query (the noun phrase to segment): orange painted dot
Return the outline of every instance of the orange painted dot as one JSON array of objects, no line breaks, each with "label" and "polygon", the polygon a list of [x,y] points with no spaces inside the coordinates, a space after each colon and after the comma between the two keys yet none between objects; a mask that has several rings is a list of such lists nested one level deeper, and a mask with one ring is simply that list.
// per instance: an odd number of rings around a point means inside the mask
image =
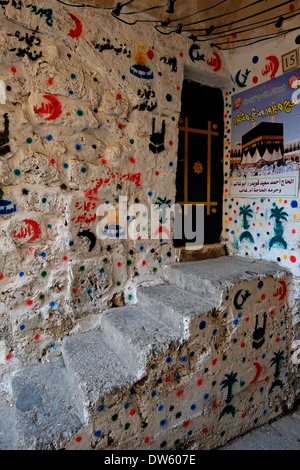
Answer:
[{"label": "orange painted dot", "polygon": [[197,385],[200,386],[203,384],[204,379],[200,379],[197,381]]},{"label": "orange painted dot", "polygon": [[11,353],[10,353],[6,355],[6,360],[9,360],[13,358],[11,357],[13,357]]},{"label": "orange painted dot", "polygon": [[75,440],[77,441],[75,442],[81,442],[82,441],[82,437],[81,436],[77,436]]},{"label": "orange painted dot", "polygon": [[179,397],[183,395],[184,391],[182,388],[181,390],[180,390],[175,394]]}]

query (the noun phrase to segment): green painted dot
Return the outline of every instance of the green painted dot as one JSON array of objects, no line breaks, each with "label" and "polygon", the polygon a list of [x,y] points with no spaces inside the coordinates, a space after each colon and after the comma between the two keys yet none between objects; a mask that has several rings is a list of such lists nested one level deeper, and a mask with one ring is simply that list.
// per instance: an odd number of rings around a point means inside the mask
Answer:
[{"label": "green painted dot", "polygon": [[70,247],[74,246],[74,241],[70,241],[69,244]]},{"label": "green painted dot", "polygon": [[155,266],[153,269],[153,272],[157,272],[157,268]]},{"label": "green painted dot", "polygon": [[120,202],[119,201],[119,197],[116,197],[115,200],[116,203]]},{"label": "green painted dot", "polygon": [[84,112],[80,109],[77,110],[77,115],[79,116],[83,116],[84,114]]},{"label": "green painted dot", "polygon": [[129,429],[130,425],[130,423],[126,423],[124,426],[124,429],[127,430]]},{"label": "green painted dot", "polygon": [[178,440],[175,440],[174,445],[177,446],[180,444],[181,440],[180,439],[176,439]]},{"label": "green painted dot", "polygon": [[231,204],[228,206],[230,210],[231,208],[232,210],[232,205]]},{"label": "green painted dot", "polygon": [[116,285],[117,283],[117,286],[121,286],[122,282],[121,284],[121,281],[117,281]]},{"label": "green painted dot", "polygon": [[151,369],[155,369],[156,368],[156,364],[152,364],[151,367]]},{"label": "green painted dot", "polygon": [[80,266],[79,271],[81,272],[85,271],[85,266]]},{"label": "green painted dot", "polygon": [[242,388],[245,384],[245,381],[241,380],[240,381],[240,385]]},{"label": "green painted dot", "polygon": [[190,357],[194,357],[195,353],[196,352],[191,352],[190,355]]},{"label": "green painted dot", "polygon": [[44,294],[41,294],[39,297],[40,300],[44,300],[45,296]]},{"label": "green painted dot", "polygon": [[171,102],[173,98],[171,94],[168,93],[166,96],[166,100],[169,102]]},{"label": "green painted dot", "polygon": [[129,301],[133,300],[133,296],[134,295],[130,294],[129,293],[128,298]]},{"label": "green painted dot", "polygon": [[297,44],[300,44],[300,35],[298,35],[295,40],[296,45]]},{"label": "green painted dot", "polygon": [[178,419],[183,415],[181,414],[183,413],[179,412],[177,414],[176,412],[175,418]]},{"label": "green painted dot", "polygon": [[86,173],[87,169],[86,167],[82,167],[81,169],[81,173]]},{"label": "green painted dot", "polygon": [[21,175],[21,171],[18,169],[16,169],[15,168],[14,173],[16,176],[20,176]]},{"label": "green painted dot", "polygon": [[46,203],[47,202],[47,198],[45,197],[43,198],[42,199],[42,203]]},{"label": "green painted dot", "polygon": [[46,277],[47,276],[47,272],[45,271],[44,270],[41,274],[42,277]]},{"label": "green painted dot", "polygon": [[76,78],[76,74],[73,73],[69,76],[71,76],[71,79],[75,79]]},{"label": "green painted dot", "polygon": [[222,438],[225,434],[225,431],[223,431],[220,433],[220,434]]},{"label": "green painted dot", "polygon": [[129,141],[131,145],[134,144],[135,140],[134,142],[134,139],[130,139]]},{"label": "green painted dot", "polygon": [[102,274],[103,274],[105,270],[103,269],[105,268],[100,268],[99,272]]},{"label": "green painted dot", "polygon": [[132,264],[132,260],[127,260],[127,265],[130,266]]},{"label": "green painted dot", "polygon": [[28,137],[26,141],[28,144],[31,144],[33,141],[34,140],[30,137]]},{"label": "green painted dot", "polygon": [[53,227],[51,226],[53,225],[49,224],[46,226],[50,229]]},{"label": "green painted dot", "polygon": [[223,362],[224,361],[227,359],[227,355],[225,353],[222,358]]}]

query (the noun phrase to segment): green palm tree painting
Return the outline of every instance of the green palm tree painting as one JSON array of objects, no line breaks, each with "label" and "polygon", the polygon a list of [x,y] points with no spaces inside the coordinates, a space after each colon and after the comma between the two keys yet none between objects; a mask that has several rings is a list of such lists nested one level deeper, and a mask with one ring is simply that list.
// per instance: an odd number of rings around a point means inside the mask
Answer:
[{"label": "green palm tree painting", "polygon": [[250,207],[250,205],[245,205],[240,208],[240,210],[239,215],[243,217],[243,221],[242,226],[243,227],[245,231],[240,235],[240,241],[247,240],[251,242],[251,243],[255,243],[252,235],[249,231],[250,225],[248,221],[248,218],[253,218],[253,211]]},{"label": "green palm tree painting", "polygon": [[161,197],[157,197],[157,199],[155,203],[155,210],[159,210],[161,207],[162,212],[162,216],[160,220],[160,223],[163,224],[167,222],[166,212],[166,208],[169,207],[170,209],[171,205],[171,200],[166,197],[162,198]]},{"label": "green palm tree painting", "polygon": [[230,372],[232,373],[228,374],[224,374],[226,378],[221,382],[221,390],[225,389],[223,388],[228,388],[227,396],[225,401],[226,405],[220,414],[219,419],[220,420],[224,415],[229,414],[231,414],[234,418],[236,410],[234,406],[230,404],[234,396],[233,393],[232,388],[233,390],[233,385],[238,382],[237,377],[237,373]]},{"label": "green palm tree painting", "polygon": [[276,244],[283,248],[287,249],[287,244],[283,237],[284,229],[282,222],[287,220],[288,214],[284,211],[284,207],[279,208],[274,202],[273,206],[274,206],[271,210],[271,214],[270,218],[274,218],[275,219],[275,223],[274,228],[275,235],[270,241],[269,245],[269,249],[271,249],[274,244]]},{"label": "green palm tree painting", "polygon": [[284,352],[279,350],[279,351],[274,353],[274,355],[271,360],[271,365],[275,365],[275,367],[274,380],[270,389],[269,393],[271,393],[274,388],[278,386],[282,389],[283,388],[283,384],[281,380],[279,379],[280,373],[280,364],[281,362],[284,358]]}]

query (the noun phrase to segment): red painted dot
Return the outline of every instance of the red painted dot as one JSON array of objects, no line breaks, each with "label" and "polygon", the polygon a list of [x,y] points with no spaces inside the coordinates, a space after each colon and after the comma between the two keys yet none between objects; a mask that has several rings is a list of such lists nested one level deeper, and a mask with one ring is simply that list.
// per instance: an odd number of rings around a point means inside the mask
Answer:
[{"label": "red painted dot", "polygon": [[75,288],[73,288],[72,291],[75,295],[77,293],[77,289]]},{"label": "red painted dot", "polygon": [[15,67],[11,67],[11,69],[12,73],[16,73],[17,69]]},{"label": "red painted dot", "polygon": [[122,99],[122,94],[119,93],[117,96],[118,99]]},{"label": "red painted dot", "polygon": [[154,52],[152,50],[148,50],[147,55],[150,60],[152,60],[154,57]]},{"label": "red painted dot", "polygon": [[284,200],[284,203],[287,204],[287,200]]},{"label": "red painted dot", "polygon": [[118,124],[118,128],[122,130],[124,126],[122,125],[124,124],[120,123]]},{"label": "red painted dot", "polygon": [[189,420],[186,420],[185,422],[184,420],[183,427],[186,428],[189,426],[190,421]]},{"label": "red painted dot", "polygon": [[269,381],[269,377],[268,375],[265,379],[266,383],[267,382]]},{"label": "red painted dot", "polygon": [[53,157],[50,161],[50,162],[53,166],[56,162],[56,161]]},{"label": "red painted dot", "polygon": [[216,401],[214,401],[212,407],[215,408],[218,406]]},{"label": "red painted dot", "polygon": [[179,397],[183,395],[184,391],[182,388],[181,390],[180,390],[175,394]]},{"label": "red painted dot", "polygon": [[254,84],[258,83],[258,77],[256,76],[254,76],[252,81],[253,81]]},{"label": "red painted dot", "polygon": [[218,359],[216,357],[212,362],[212,364],[213,366],[217,364]]},{"label": "red painted dot", "polygon": [[245,418],[246,414],[244,413],[240,416],[243,418]]},{"label": "red painted dot", "polygon": [[75,441],[76,439],[76,442],[81,442],[82,441],[82,437],[81,436],[77,436],[79,437],[76,437]]},{"label": "red painted dot", "polygon": [[0,280],[3,280],[4,279],[4,275],[2,274],[0,274]]},{"label": "red painted dot", "polygon": [[291,256],[290,259],[291,262],[294,263],[296,262],[296,257],[295,256]]},{"label": "red painted dot", "polygon": [[208,428],[206,426],[202,431],[203,434],[206,434],[208,432]]},{"label": "red painted dot", "polygon": [[133,164],[137,163],[136,162],[136,160],[132,155],[129,159],[129,161]]},{"label": "red painted dot", "polygon": [[249,321],[249,317],[246,317],[245,320],[247,323]]},{"label": "red painted dot", "polygon": [[147,263],[145,260],[143,260],[142,264],[144,267]]},{"label": "red painted dot", "polygon": [[136,412],[136,410],[135,409],[131,409],[130,411],[130,415],[133,416]]},{"label": "red painted dot", "polygon": [[261,300],[265,300],[266,298],[266,294],[262,294],[261,299]]},{"label": "red painted dot", "polygon": [[292,233],[295,234],[296,232],[295,228],[294,230],[293,228]]},{"label": "red painted dot", "polygon": [[102,164],[105,164],[103,165],[107,164],[107,160],[104,158],[101,159]]},{"label": "red painted dot", "polygon": [[180,57],[183,57],[185,55],[181,52],[179,53]]},{"label": "red painted dot", "polygon": [[197,381],[197,385],[200,386],[203,384],[204,379],[200,379]]},{"label": "red painted dot", "polygon": [[36,336],[35,334],[34,340],[38,340],[40,337],[40,336],[38,333]]},{"label": "red painted dot", "polygon": [[54,83],[53,78],[49,78],[47,81],[48,85],[52,85]]},{"label": "red painted dot", "polygon": [[295,10],[295,4],[291,4],[290,6],[289,4],[289,9],[291,12]]},{"label": "red painted dot", "polygon": [[171,381],[171,376],[168,376],[165,380],[166,384],[167,383]]},{"label": "red painted dot", "polygon": [[178,92],[180,89],[180,87],[178,85],[177,88]]},{"label": "red painted dot", "polygon": [[33,304],[33,300],[30,299],[26,301],[26,305],[28,306],[32,306]]},{"label": "red painted dot", "polygon": [[278,336],[276,339],[277,344],[280,340],[280,338]]},{"label": "red painted dot", "polygon": [[123,263],[119,262],[117,263],[118,267],[121,267],[123,265],[121,264]]},{"label": "red painted dot", "polygon": [[270,310],[270,314],[272,317],[275,313],[273,309],[271,312]]},{"label": "red painted dot", "polygon": [[67,261],[68,259],[67,255],[66,257],[65,255],[63,258],[63,261]]},{"label": "red painted dot", "polygon": [[242,342],[241,344],[241,348],[244,348],[246,344],[244,343],[246,342]]},{"label": "red painted dot", "polygon": [[171,146],[173,146],[173,142],[174,143],[171,139],[169,142],[170,147]]},{"label": "red painted dot", "polygon": [[13,358],[11,357],[13,357],[11,353],[10,353],[6,355],[6,360],[9,360]]},{"label": "red painted dot", "polygon": [[262,248],[265,248],[265,244],[264,245],[263,243]]},{"label": "red painted dot", "polygon": [[155,171],[155,175],[158,176],[160,174],[159,171]]},{"label": "red painted dot", "polygon": [[151,439],[151,438],[149,436],[145,438],[144,441],[147,445],[150,441]]}]

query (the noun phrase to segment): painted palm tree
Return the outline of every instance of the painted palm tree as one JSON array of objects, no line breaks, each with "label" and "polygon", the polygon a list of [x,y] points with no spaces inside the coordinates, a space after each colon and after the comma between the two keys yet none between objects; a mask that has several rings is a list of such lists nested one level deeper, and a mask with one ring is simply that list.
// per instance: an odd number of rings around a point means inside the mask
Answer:
[{"label": "painted palm tree", "polygon": [[275,224],[274,229],[275,235],[270,241],[269,246],[270,250],[274,244],[276,244],[283,248],[287,249],[287,244],[283,237],[284,228],[282,222],[283,220],[286,221],[288,216],[287,212],[284,212],[284,207],[279,208],[274,202],[273,206],[274,206],[271,210],[271,214],[270,218],[274,218],[275,220]]},{"label": "painted palm tree", "polygon": [[277,386],[278,386],[282,389],[283,388],[283,384],[281,380],[279,379],[280,373],[280,364],[281,362],[284,358],[284,352],[279,350],[279,351],[274,353],[274,355],[271,360],[271,365],[275,365],[275,367],[274,380],[270,389],[269,393],[271,393],[273,389]]},{"label": "painted palm tree", "polygon": [[225,401],[226,405],[220,414],[219,419],[219,420],[226,414],[230,414],[234,417],[235,416],[235,412],[236,410],[234,406],[230,404],[234,396],[232,391],[233,387],[234,384],[238,382],[237,377],[237,373],[230,372],[232,373],[228,374],[224,374],[226,378],[221,382],[221,390],[225,389],[223,388],[228,388],[227,396]]},{"label": "painted palm tree", "polygon": [[246,239],[252,243],[254,243],[254,240],[252,235],[249,231],[250,225],[247,219],[249,218],[253,218],[253,211],[250,207],[250,205],[245,205],[240,208],[240,212],[239,215],[243,217],[243,221],[242,226],[243,227],[245,231],[241,234],[240,238],[240,242]]},{"label": "painted palm tree", "polygon": [[166,223],[167,219],[166,215],[166,211],[167,207],[170,208],[171,208],[171,200],[166,197],[162,198],[161,197],[157,197],[157,199],[155,203],[155,210],[157,210],[161,209],[162,211],[162,216],[160,220],[161,225],[162,224]]}]

